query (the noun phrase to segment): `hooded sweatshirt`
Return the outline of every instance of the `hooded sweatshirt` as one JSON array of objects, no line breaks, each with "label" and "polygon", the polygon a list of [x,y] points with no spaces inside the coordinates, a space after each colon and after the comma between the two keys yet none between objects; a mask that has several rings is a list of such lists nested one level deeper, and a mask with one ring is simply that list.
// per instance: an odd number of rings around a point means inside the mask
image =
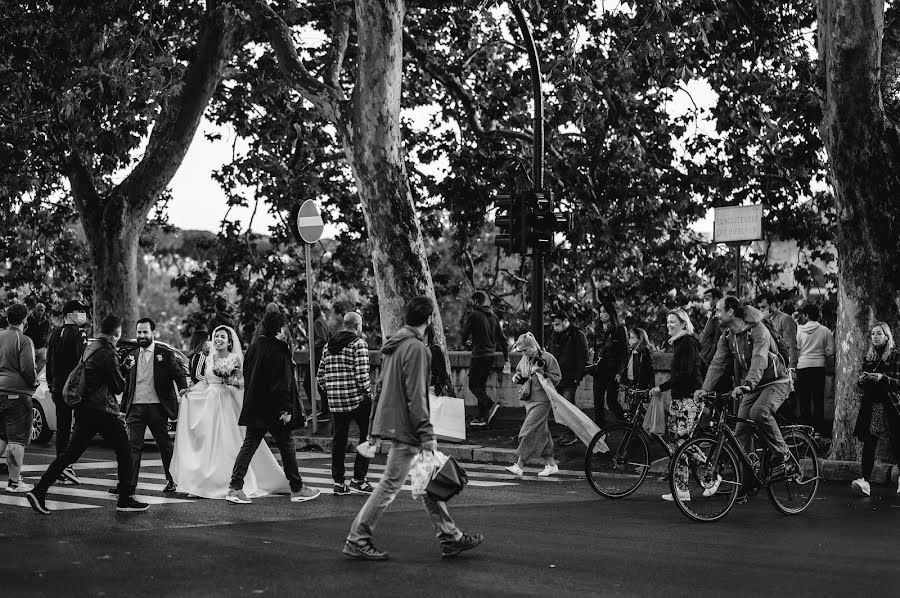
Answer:
[{"label": "hooded sweatshirt", "polygon": [[406,325],[387,340],[381,350],[383,356],[381,388],[372,424],[372,436],[417,446],[434,440],[434,433],[430,418],[428,388],[431,369],[431,353],[418,331]]},{"label": "hooded sweatshirt", "polygon": [[355,332],[345,330],[332,337],[328,342],[318,369],[317,385],[325,391],[330,409],[334,412],[349,412],[355,410],[363,400],[370,396],[369,359],[368,347],[365,341],[357,336]]},{"label": "hooded sweatshirt", "polygon": [[826,367],[826,358],[834,356],[835,352],[835,347],[833,335],[829,329],[816,321],[810,321],[799,327],[796,338],[799,354],[797,365],[798,369],[805,368]]}]

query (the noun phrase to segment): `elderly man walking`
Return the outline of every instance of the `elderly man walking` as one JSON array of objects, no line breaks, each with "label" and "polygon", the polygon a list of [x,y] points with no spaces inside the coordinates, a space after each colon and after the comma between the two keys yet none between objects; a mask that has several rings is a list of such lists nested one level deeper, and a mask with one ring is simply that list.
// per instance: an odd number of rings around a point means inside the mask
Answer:
[{"label": "elderly man walking", "polygon": [[344,483],[345,467],[344,462],[350,426],[355,420],[359,429],[361,443],[367,438],[372,404],[370,384],[368,346],[362,338],[362,318],[357,312],[348,312],[343,319],[343,330],[328,341],[319,368],[318,385],[327,399],[334,423],[332,454],[333,495],[340,496],[352,493],[371,494],[374,488],[366,481],[369,460],[357,452],[355,457],[353,477],[349,485]]},{"label": "elderly man walking", "polygon": [[[388,554],[377,549],[373,543],[374,531],[381,516],[400,491],[409,474],[414,458],[423,451],[432,453],[438,449],[429,415],[428,389],[431,367],[431,354],[424,340],[425,331],[433,319],[434,305],[431,299],[425,296],[419,296],[410,300],[405,307],[405,326],[389,338],[383,346],[382,385],[373,419],[372,437],[391,439],[391,447],[380,483],[355,518],[342,552],[349,557],[368,560],[387,560]],[[424,501],[441,546],[442,556],[451,557],[480,544],[483,540],[482,534],[465,534],[459,530],[450,515],[445,502],[435,500],[426,494]]]},{"label": "elderly man walking", "polygon": [[31,491],[32,487],[21,480],[21,472],[26,448],[30,442],[32,423],[32,397],[38,385],[35,367],[34,347],[31,339],[24,334],[24,328],[28,313],[26,305],[14,304],[7,310],[8,326],[6,330],[0,331],[0,429],[6,434],[0,440],[0,455],[8,449],[7,460],[9,474],[7,492],[24,493]]}]

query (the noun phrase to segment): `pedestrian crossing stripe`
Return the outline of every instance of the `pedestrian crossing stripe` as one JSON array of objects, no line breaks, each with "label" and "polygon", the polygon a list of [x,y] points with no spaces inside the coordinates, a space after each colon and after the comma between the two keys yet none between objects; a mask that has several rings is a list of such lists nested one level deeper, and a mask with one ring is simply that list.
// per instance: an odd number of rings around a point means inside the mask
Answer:
[{"label": "pedestrian crossing stripe", "polygon": [[[48,492],[47,507],[52,510],[94,509],[103,506],[92,502],[79,502],[78,498],[105,502],[117,500],[117,496],[109,493],[107,489],[118,486],[116,475],[117,463],[113,461],[78,462],[76,466],[81,485],[53,485]],[[469,486],[483,488],[518,486],[522,481],[550,483],[583,479],[583,472],[563,470],[553,476],[543,478],[528,474],[525,478],[505,472],[505,466],[489,464],[462,464],[469,475]],[[148,471],[149,468],[162,468],[162,462],[158,459],[144,459],[135,497],[139,501],[154,505],[193,503],[203,499],[195,497],[173,497],[161,495],[165,485],[166,476],[161,472]],[[330,465],[319,467],[303,466],[299,468],[305,484],[317,488],[324,494],[334,494]],[[31,508],[24,496],[0,492],[0,505]],[[31,464],[22,467],[26,480],[37,482],[36,474],[42,474],[46,469],[47,465]],[[386,465],[369,464],[370,482],[375,486]],[[353,461],[349,460],[344,466],[352,473]],[[401,489],[407,491],[412,488],[407,482]],[[326,459],[328,455],[320,455],[318,459]],[[93,476],[83,474],[88,472],[96,472]]]}]

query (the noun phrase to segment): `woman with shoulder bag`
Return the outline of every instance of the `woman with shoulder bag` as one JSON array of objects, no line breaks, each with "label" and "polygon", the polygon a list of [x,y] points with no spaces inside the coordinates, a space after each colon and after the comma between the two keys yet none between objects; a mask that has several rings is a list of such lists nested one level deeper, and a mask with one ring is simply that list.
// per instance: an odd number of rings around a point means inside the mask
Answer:
[{"label": "woman with shoulder bag", "polygon": [[[873,470],[876,450],[880,439],[890,440],[895,460],[900,460],[900,400],[900,358],[889,326],[883,322],[876,322],[870,332],[870,343],[864,359],[863,370],[857,381],[861,389],[860,407],[853,434],[863,443],[861,465],[863,477],[853,481],[850,487],[854,491],[869,497],[871,491],[869,481]],[[900,494],[900,482],[896,493]]]},{"label": "woman with shoulder bag", "polygon": [[541,349],[532,333],[526,333],[517,338],[516,349],[523,353],[512,382],[523,385],[518,397],[525,403],[526,416],[519,433],[519,444],[517,454],[517,463],[505,469],[518,476],[524,475],[524,468],[530,459],[539,458],[545,462],[545,468],[537,475],[544,477],[557,473],[559,469],[553,455],[554,446],[549,427],[549,418],[551,411],[550,400],[535,374],[540,374],[547,378],[554,387],[563,378],[559,365],[555,357],[547,351]]}]

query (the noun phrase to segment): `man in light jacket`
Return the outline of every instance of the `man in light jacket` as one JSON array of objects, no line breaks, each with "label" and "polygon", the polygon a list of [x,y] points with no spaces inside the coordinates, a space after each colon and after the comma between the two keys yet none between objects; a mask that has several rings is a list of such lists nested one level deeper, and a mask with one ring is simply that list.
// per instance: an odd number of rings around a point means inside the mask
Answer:
[{"label": "man in light jacket", "polygon": [[[769,470],[771,477],[790,475],[796,472],[794,463],[787,459],[788,450],[774,417],[775,413],[787,397],[791,389],[790,373],[778,354],[777,344],[762,321],[763,315],[752,306],[744,305],[735,296],[726,296],[717,303],[716,313],[723,329],[714,358],[708,369],[702,388],[695,392],[695,398],[700,399],[713,390],[725,372],[728,362],[733,359],[735,386],[732,395],[739,400],[738,418],[750,419],[758,425],[760,435],[774,452]],[[751,450],[752,432],[750,424],[738,422],[735,432],[745,450]],[[744,493],[748,490],[749,474],[744,472]]]},{"label": "man in light jacket", "polygon": [[796,394],[801,413],[802,423],[813,427],[818,434],[825,435],[824,414],[824,393],[827,362],[833,359],[835,354],[834,338],[831,331],[820,323],[820,310],[817,305],[807,304],[800,310],[800,324],[796,337],[799,353],[796,374]]},{"label": "man in light jacket", "polygon": [[[382,348],[382,384],[373,418],[371,436],[391,440],[391,448],[381,480],[355,519],[342,551],[348,557],[367,560],[387,560],[388,554],[377,549],[373,543],[374,530],[381,516],[400,491],[409,474],[415,457],[422,451],[434,453],[437,448],[429,413],[428,390],[431,368],[431,353],[424,341],[425,330],[432,323],[434,308],[432,300],[424,295],[410,300],[405,307],[405,326],[389,338]],[[426,494],[424,502],[440,542],[442,556],[451,557],[480,544],[483,540],[482,534],[464,534],[457,527],[450,515],[445,502],[437,501]]]}]

